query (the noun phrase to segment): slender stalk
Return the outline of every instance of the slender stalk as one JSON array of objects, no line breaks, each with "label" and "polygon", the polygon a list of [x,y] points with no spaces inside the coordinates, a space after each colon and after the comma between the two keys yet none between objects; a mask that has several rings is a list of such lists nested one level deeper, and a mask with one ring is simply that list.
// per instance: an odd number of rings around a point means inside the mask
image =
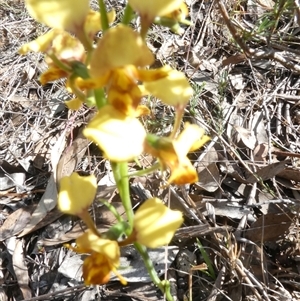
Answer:
[{"label": "slender stalk", "polygon": [[141,176],[149,174],[159,169],[161,165],[159,164],[161,163],[155,163],[152,167],[145,169],[141,170],[131,173],[128,174],[129,177],[137,176]]},{"label": "slender stalk", "polygon": [[132,19],[133,15],[133,10],[129,4],[127,4],[125,8],[124,13],[122,20],[122,22],[124,25],[128,25]]},{"label": "slender stalk", "polygon": [[78,76],[77,74],[73,73],[69,78],[69,85],[72,90],[72,91],[76,96],[79,99],[83,102],[85,102],[86,98],[86,95],[78,89],[75,83],[75,81]]},{"label": "slender stalk", "polygon": [[94,89],[94,94],[96,105],[98,109],[102,108],[103,106],[107,104],[107,100],[105,96],[105,93],[103,88],[97,88],[99,89]]},{"label": "slender stalk", "polygon": [[100,200],[100,202],[104,204],[110,211],[113,214],[117,220],[117,221],[121,223],[122,221],[123,223],[123,219],[122,218],[114,206],[109,203],[108,201],[104,200]]},{"label": "slender stalk", "polygon": [[49,56],[55,64],[58,67],[64,71],[70,73],[72,72],[72,68],[69,66],[65,64],[60,60],[57,57],[54,53],[50,54],[49,55]]},{"label": "slender stalk", "polygon": [[90,230],[96,235],[100,237],[101,237],[101,235],[97,229],[96,226],[89,213],[87,210],[84,210],[78,215],[83,221]]},{"label": "slender stalk", "polygon": [[101,23],[102,31],[104,32],[109,28],[109,24],[108,20],[106,7],[104,1],[102,0],[98,0],[100,10],[101,18]]},{"label": "slender stalk", "polygon": [[126,235],[128,236],[131,234],[133,227],[134,214],[133,212],[130,195],[129,184],[128,170],[128,166],[127,162],[123,162],[117,163],[111,162],[111,165],[116,183],[118,189],[121,197],[122,203],[123,205],[127,216],[129,227],[126,231]]},{"label": "slender stalk", "polygon": [[167,301],[173,301],[173,297],[171,295],[169,282],[164,282],[160,280],[155,269],[147,251],[146,247],[136,242],[134,245],[136,249],[140,254],[143,259],[145,265],[150,277],[153,282],[161,291],[165,296]]},{"label": "slender stalk", "polygon": [[174,139],[176,136],[177,132],[180,128],[180,126],[184,112],[184,110],[185,106],[180,106],[176,108],[176,115],[174,124],[172,133],[170,134],[169,138]]}]

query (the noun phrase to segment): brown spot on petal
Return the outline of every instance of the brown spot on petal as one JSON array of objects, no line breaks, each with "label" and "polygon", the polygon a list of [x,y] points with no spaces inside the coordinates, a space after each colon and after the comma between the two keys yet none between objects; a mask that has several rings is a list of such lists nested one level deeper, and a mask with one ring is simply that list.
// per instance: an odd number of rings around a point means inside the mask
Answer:
[{"label": "brown spot on petal", "polygon": [[44,85],[49,82],[54,81],[58,79],[63,78],[68,76],[68,73],[63,70],[57,68],[53,69],[50,68],[50,69],[43,73],[40,77],[41,84]]}]

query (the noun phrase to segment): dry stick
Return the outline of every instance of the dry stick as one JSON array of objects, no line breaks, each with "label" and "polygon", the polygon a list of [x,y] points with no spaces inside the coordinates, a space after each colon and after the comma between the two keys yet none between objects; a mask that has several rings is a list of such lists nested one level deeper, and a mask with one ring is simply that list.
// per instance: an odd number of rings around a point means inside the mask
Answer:
[{"label": "dry stick", "polygon": [[[271,59],[272,58],[278,61],[283,65],[288,68],[293,70],[296,72],[300,72],[300,66],[286,60],[277,53],[272,49],[268,49],[267,51],[256,51],[245,44],[242,38],[231,21],[229,17],[228,13],[222,1],[221,0],[217,0],[218,6],[220,10],[226,24],[230,32],[235,40],[244,52],[247,57],[252,58],[252,57],[257,58],[267,58]],[[253,202],[256,191],[257,183],[254,183],[252,187],[248,200],[250,206]],[[242,219],[238,227],[237,236],[241,236],[240,235],[241,228],[244,228],[247,218],[246,214]],[[246,281],[252,283],[248,277]],[[263,272],[264,279],[265,281],[265,276]]]},{"label": "dry stick", "polygon": [[218,276],[216,280],[212,290],[210,294],[207,299],[207,301],[215,301],[218,295],[218,293],[222,291],[221,288],[222,284],[223,285],[225,278],[226,269],[225,265],[223,265],[219,272]]},{"label": "dry stick", "polygon": [[202,222],[199,218],[191,208],[187,205],[185,200],[178,195],[174,188],[170,186],[170,188],[169,186],[170,191],[174,197],[178,200],[188,213],[190,213],[196,221],[200,224],[206,223],[205,218]]},{"label": "dry stick", "polygon": [[[245,279],[246,283],[248,283],[252,291],[258,299],[258,300],[265,300],[270,301],[269,297],[268,296],[262,286],[256,279],[253,275],[249,270],[245,269],[242,263],[238,258],[236,262],[236,267],[235,267],[240,276]],[[258,291],[257,288],[259,289],[264,298],[264,299],[261,298],[261,296]]]},{"label": "dry stick", "polygon": [[[206,35],[207,28],[210,23],[206,20],[211,16],[211,12],[213,8],[214,4],[214,0],[212,0],[212,1],[208,10],[204,17],[204,18],[201,23],[202,23],[200,28],[199,31],[198,35],[196,39],[196,42],[198,39],[197,47],[198,45],[202,47],[203,47],[203,41]],[[200,13],[201,5],[198,12],[200,16]]]},{"label": "dry stick", "polygon": [[85,289],[86,289],[86,285],[82,284],[77,286],[68,288],[55,292],[50,293],[35,297],[29,298],[31,299],[25,299],[21,301],[30,301],[45,300],[49,299],[50,300],[54,297],[59,295],[66,296],[66,294],[75,292],[79,292]]},{"label": "dry stick", "polygon": [[242,37],[238,32],[236,28],[232,22],[225,7],[223,2],[220,0],[216,0],[217,3],[224,20],[231,34],[236,42],[240,47],[248,58],[252,58],[261,59],[263,58],[268,59],[272,59],[280,63],[285,67],[290,70],[296,73],[300,73],[300,65],[293,62],[289,61],[273,49],[267,48],[263,50],[255,50],[246,45]]},{"label": "dry stick", "polygon": [[[192,207],[191,211],[194,210],[197,214],[197,216],[201,219],[202,223],[207,224],[208,224],[208,222],[200,210],[199,211],[195,203],[188,194],[188,193],[185,188],[185,185],[180,185],[180,190],[182,193],[183,199],[185,200],[188,205]],[[179,201],[181,202],[180,198]]]},{"label": "dry stick", "polygon": [[[236,231],[235,232],[235,236],[238,241],[241,236],[241,233],[244,228],[245,228],[247,219],[247,214],[243,216],[238,226]],[[253,183],[251,190],[248,197],[247,204],[248,205],[253,205],[255,198],[257,187],[257,183]]]}]

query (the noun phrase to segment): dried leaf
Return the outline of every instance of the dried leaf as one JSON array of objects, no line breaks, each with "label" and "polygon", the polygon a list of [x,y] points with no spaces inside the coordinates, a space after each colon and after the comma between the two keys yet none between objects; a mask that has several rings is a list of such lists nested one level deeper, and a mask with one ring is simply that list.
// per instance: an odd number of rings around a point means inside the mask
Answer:
[{"label": "dried leaf", "polygon": [[8,216],[8,217],[0,228],[0,241],[6,240],[7,239],[15,235],[16,235],[22,231],[31,218],[31,211],[32,209],[28,207],[24,207],[17,210]]},{"label": "dried leaf", "polygon": [[277,175],[283,170],[285,169],[285,164],[286,166],[287,161],[282,161],[280,162],[272,163],[264,167],[260,168],[258,168],[258,171],[254,174],[249,175],[251,176],[246,177],[246,181],[250,183],[255,183],[260,181],[264,181],[269,179]]},{"label": "dried leaf", "polygon": [[34,229],[37,224],[43,220],[52,209],[54,209],[57,203],[57,190],[53,175],[52,175],[49,180],[45,192],[35,210],[32,215],[30,222],[27,224],[25,228],[19,236],[20,237],[21,237],[29,233]]},{"label": "dried leaf", "polygon": [[199,190],[199,188],[207,191],[212,192],[216,191],[220,186],[220,175],[219,170],[216,164],[212,163],[209,165],[199,173],[198,172],[199,180],[199,181],[195,183],[195,185]]},{"label": "dried leaf", "polygon": [[248,147],[249,149],[253,150],[255,146],[257,141],[253,131],[249,130],[237,125],[235,125],[234,128],[235,132],[232,138],[234,143],[238,146],[244,148],[244,147]]},{"label": "dried leaf", "polygon": [[256,111],[253,115],[252,123],[251,128],[256,138],[258,144],[265,143],[267,144],[268,142],[268,135],[265,124],[265,117],[263,111]]},{"label": "dried leaf", "polygon": [[211,215],[212,210],[215,216],[225,216],[234,219],[241,219],[243,216],[248,215],[252,215],[252,210],[248,208],[246,208],[237,202],[231,202],[226,199],[203,199],[204,200],[201,202],[206,202],[206,210],[202,212],[205,216],[210,215]]},{"label": "dried leaf", "polygon": [[2,190],[6,190],[8,189],[16,186],[18,188],[23,188],[24,183],[26,178],[25,172],[23,168],[12,165],[6,161],[4,160],[0,160],[0,191]]},{"label": "dried leaf", "polygon": [[288,230],[292,222],[292,214],[285,213],[269,213],[265,215],[260,216],[251,226],[251,228],[245,231],[245,237],[250,240],[254,242],[259,242],[263,240],[263,242],[268,241],[275,241]]},{"label": "dried leaf", "polygon": [[32,297],[31,292],[31,290],[28,285],[29,283],[29,279],[27,266],[25,263],[25,255],[23,250],[22,239],[18,239],[20,240],[17,240],[12,259],[14,271],[18,282],[18,284],[22,292],[24,299],[29,299]]},{"label": "dried leaf", "polygon": [[282,178],[294,181],[300,183],[300,169],[293,168],[289,167],[285,168],[276,175]]},{"label": "dried leaf", "polygon": [[266,158],[268,155],[268,144],[264,143],[260,143],[262,144],[258,144],[253,151],[254,161],[257,162],[266,162]]},{"label": "dried leaf", "polygon": [[[87,148],[90,143],[88,139],[83,136],[82,132],[83,128],[82,128],[77,136],[73,141],[71,146],[67,147],[62,156],[61,157],[62,149],[59,144],[63,143],[58,141],[57,155],[55,152],[51,152],[52,162],[53,165],[54,160],[57,167],[57,172],[56,179],[59,180],[64,176],[68,176],[74,171],[77,164],[81,160],[84,155]],[[54,158],[60,158],[59,161]]]},{"label": "dried leaf", "polygon": [[246,84],[246,82],[245,82],[242,74],[231,74],[228,76],[230,80],[233,87],[237,90],[241,90],[245,88]]}]

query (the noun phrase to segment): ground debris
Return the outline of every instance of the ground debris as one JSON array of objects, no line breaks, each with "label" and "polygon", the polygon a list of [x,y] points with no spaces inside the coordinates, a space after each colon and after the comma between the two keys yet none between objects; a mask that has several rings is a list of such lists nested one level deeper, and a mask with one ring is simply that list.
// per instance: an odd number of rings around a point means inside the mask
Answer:
[{"label": "ground debris", "polygon": [[[184,226],[178,231],[170,247],[150,252],[163,278],[167,269],[180,290],[174,289],[174,300],[199,300],[300,300],[300,247],[299,236],[300,144],[299,49],[299,9],[297,1],[201,1],[187,0],[193,26],[186,27],[183,36],[176,36],[156,25],[152,26],[147,43],[156,56],[155,66],[169,65],[185,72],[195,92],[185,112],[184,120],[201,125],[212,138],[206,147],[189,155],[199,175],[199,181],[192,185],[181,187],[170,187],[170,193],[162,188],[163,182],[158,174],[135,177],[131,184],[132,199],[136,204],[152,196],[170,201],[172,208],[181,210],[185,216]],[[64,80],[40,86],[39,76],[45,69],[46,65],[41,54],[18,55],[18,47],[49,30],[35,22],[25,13],[23,1],[14,0],[0,1],[0,82],[0,300],[81,300],[105,300],[114,301],[149,300],[156,301],[164,299],[151,284],[146,271],[139,268],[142,264],[132,250],[123,249],[122,264],[129,284],[123,287],[114,279],[105,286],[87,287],[83,284],[81,267],[84,257],[64,247],[64,243],[72,243],[86,228],[80,221],[63,215],[56,209],[57,189],[56,180],[77,170],[84,172],[95,170],[100,181],[97,199],[109,200],[121,213],[122,208],[109,165],[97,148],[83,137],[82,128],[93,115],[93,110],[84,108],[75,113],[69,112],[63,103],[72,97],[64,87]],[[158,101],[151,107],[151,115],[143,120],[148,128],[162,135],[168,135],[175,112]],[[104,231],[115,221],[114,216],[98,201],[91,208],[98,228]],[[131,163],[132,172],[152,166],[154,158],[145,155],[140,161],[141,166]],[[124,6],[124,1],[108,0],[106,5],[120,9]],[[193,259],[188,263],[175,259],[177,252]],[[195,269],[204,263],[209,267],[205,270]],[[97,1],[91,1],[95,8]]]}]

